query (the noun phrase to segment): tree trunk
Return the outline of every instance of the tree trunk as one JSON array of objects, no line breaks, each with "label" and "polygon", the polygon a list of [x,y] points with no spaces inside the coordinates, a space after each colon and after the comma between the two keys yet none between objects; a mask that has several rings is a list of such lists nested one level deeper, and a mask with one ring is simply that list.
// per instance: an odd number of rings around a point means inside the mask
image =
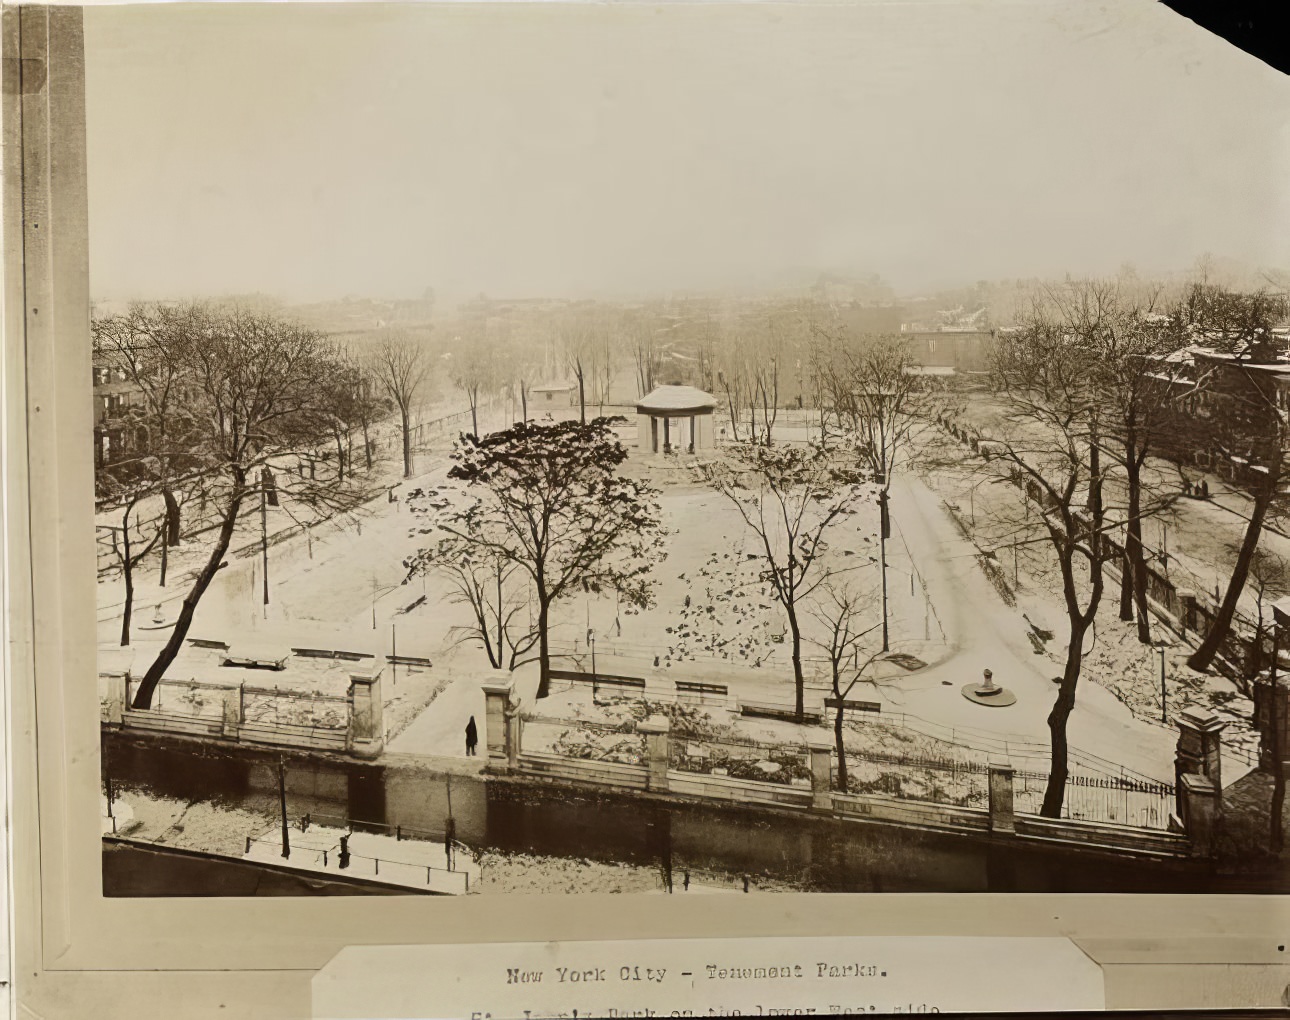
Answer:
[{"label": "tree trunk", "polygon": [[795,607],[791,600],[785,603],[792,639],[792,658],[795,686],[795,720],[800,724],[804,722],[804,678],[801,655],[801,634],[796,616]]},{"label": "tree trunk", "polygon": [[[1137,634],[1141,644],[1151,644],[1150,620],[1146,597],[1147,587],[1147,568],[1142,539],[1141,498],[1141,473],[1140,452],[1132,444],[1126,458],[1126,470],[1128,490],[1128,507],[1129,519],[1126,540],[1126,555],[1132,570],[1131,589],[1137,612]],[[1121,619],[1128,619],[1121,612]]]},{"label": "tree trunk", "polygon": [[165,544],[175,548],[180,544],[181,520],[181,512],[179,504],[172,491],[167,487],[162,490],[166,511],[166,527]]},{"label": "tree trunk", "polygon": [[411,434],[409,412],[405,406],[400,406],[404,468],[404,478],[411,478],[413,473],[413,465],[411,445]]},{"label": "tree trunk", "polygon": [[245,475],[239,468],[235,473],[234,493],[226,510],[218,534],[216,542],[206,563],[183,602],[178,618],[167,642],[140,682],[132,707],[145,710],[150,708],[153,694],[162,677],[174,660],[182,646],[192,622],[197,605],[221,566],[235,530],[244,496]]},{"label": "tree trunk", "polygon": [[1134,618],[1134,583],[1133,564],[1128,552],[1128,538],[1126,533],[1124,554],[1121,558],[1121,575],[1119,599],[1119,620],[1127,622]]},{"label": "tree trunk", "polygon": [[472,419],[472,436],[477,439],[479,435],[477,416],[477,393],[470,395],[470,407]]},{"label": "tree trunk", "polygon": [[576,373],[577,378],[580,412],[580,423],[586,425],[586,406],[584,382],[584,372],[579,364]]},{"label": "tree trunk", "polygon": [[125,592],[120,643],[121,648],[130,645],[130,634],[133,598],[133,567],[129,536],[128,512],[124,515],[123,540],[123,549],[124,553],[122,565]]},{"label": "tree trunk", "polygon": [[343,435],[339,429],[334,431],[334,436],[336,443],[338,462],[338,482],[344,482],[345,462],[345,456],[344,439]]},{"label": "tree trunk", "polygon": [[1273,498],[1279,476],[1280,460],[1279,456],[1264,485],[1257,491],[1253,511],[1247,525],[1241,548],[1220,607],[1203,641],[1187,662],[1190,668],[1202,672],[1209,670],[1218,651],[1229,634],[1239,600],[1245,586],[1253,559],[1258,546],[1265,517]]},{"label": "tree trunk", "polygon": [[521,401],[522,407],[522,421],[527,422],[528,418],[527,411],[527,386],[522,382],[520,386]]},{"label": "tree trunk", "polygon": [[373,465],[372,456],[372,446],[369,434],[369,423],[365,418],[362,424],[364,444],[365,462],[367,470],[370,471]]},{"label": "tree trunk", "polygon": [[1065,669],[1057,698],[1047,720],[1050,732],[1051,750],[1050,772],[1040,812],[1043,817],[1060,818],[1064,801],[1065,787],[1068,776],[1068,754],[1067,723],[1075,704],[1075,693],[1082,665],[1082,649],[1088,626],[1081,620],[1072,619]]},{"label": "tree trunk", "polygon": [[549,693],[550,675],[549,630],[549,605],[544,599],[539,599],[538,629],[539,633],[539,682],[535,698],[540,699],[547,697]]},{"label": "tree trunk", "polygon": [[835,683],[834,693],[840,699],[834,722],[835,740],[838,764],[837,781],[838,791],[844,793],[848,792],[848,778],[843,731],[844,710],[842,704],[842,698]]}]

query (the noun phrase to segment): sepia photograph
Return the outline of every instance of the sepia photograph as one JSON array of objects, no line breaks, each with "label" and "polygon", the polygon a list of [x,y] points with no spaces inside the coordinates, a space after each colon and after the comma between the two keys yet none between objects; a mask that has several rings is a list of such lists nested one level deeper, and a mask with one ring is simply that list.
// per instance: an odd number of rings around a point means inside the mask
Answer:
[{"label": "sepia photograph", "polygon": [[66,359],[92,405],[92,456],[94,628],[60,635],[93,655],[100,709],[102,890],[105,898],[840,893],[1285,893],[1290,630],[1290,207],[1285,200],[1287,76],[1155,3],[935,3],[891,5],[155,4],[88,7],[70,72],[83,77],[89,345]]}]

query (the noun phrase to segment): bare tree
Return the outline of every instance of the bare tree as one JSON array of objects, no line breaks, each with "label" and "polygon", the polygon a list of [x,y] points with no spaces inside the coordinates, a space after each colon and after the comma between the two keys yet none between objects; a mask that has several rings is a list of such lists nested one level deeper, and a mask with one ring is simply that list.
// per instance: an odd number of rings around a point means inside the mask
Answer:
[{"label": "bare tree", "polygon": [[823,636],[812,639],[824,652],[829,665],[831,688],[836,703],[833,724],[838,765],[838,791],[847,792],[848,782],[844,728],[846,703],[857,684],[866,678],[869,669],[884,654],[881,648],[872,647],[871,635],[882,627],[879,621],[865,627],[864,622],[876,604],[875,592],[868,590],[861,590],[851,583],[832,581],[820,587],[808,610],[821,626]]},{"label": "bare tree", "polygon": [[[132,522],[131,517],[141,502],[156,491],[148,485],[135,485],[123,494],[118,505],[120,512],[120,525],[108,527],[110,546],[123,574],[124,594],[120,645],[124,647],[130,645],[134,589],[134,570],[158,544],[166,532],[166,518],[164,514],[157,520],[142,526],[137,520]],[[132,540],[132,529],[138,533]]]},{"label": "bare tree", "polygon": [[[538,659],[539,634],[529,611],[533,591],[526,572],[508,555],[499,551],[506,537],[477,503],[472,509],[455,517],[464,530],[459,534],[441,534],[436,542],[405,561],[410,576],[434,572],[448,581],[450,601],[470,608],[472,624],[454,629],[460,632],[461,639],[482,645],[493,668],[513,670]],[[454,505],[445,486],[437,490],[412,492],[408,503],[414,514],[428,522],[453,513]],[[432,536],[437,529],[429,522],[418,533]]]},{"label": "bare tree", "polygon": [[936,428],[940,419],[957,411],[960,402],[944,385],[921,374],[904,341],[898,335],[852,338],[818,325],[813,327],[822,341],[813,350],[822,402],[829,406],[843,434],[852,440],[875,478],[887,488],[899,463],[913,456],[923,435]]},{"label": "bare tree", "polygon": [[448,375],[452,383],[466,395],[471,413],[472,435],[479,436],[478,412],[482,399],[487,399],[498,387],[501,375],[498,346],[489,342],[486,323],[479,321],[463,325],[460,336],[455,337],[453,348],[447,353]]},{"label": "bare tree", "polygon": [[429,387],[432,368],[429,348],[424,341],[402,332],[391,332],[381,340],[374,353],[373,372],[398,410],[400,418],[404,472],[404,478],[413,476],[413,445],[411,415]]},{"label": "bare tree", "polygon": [[995,454],[990,462],[1040,493],[1043,509],[1039,522],[1055,555],[1061,576],[1061,591],[1068,624],[1066,660],[1059,691],[1047,720],[1051,738],[1051,768],[1040,813],[1048,817],[1060,817],[1069,772],[1067,724],[1074,707],[1087,636],[1093,625],[1105,588],[1104,567],[1113,554],[1104,536],[1109,523],[1104,500],[1105,481],[1100,414],[1102,395],[1089,346],[1071,332],[1071,323],[1052,319],[1038,309],[1024,329],[1000,338],[995,353],[994,380],[1005,405],[1008,433],[991,443]]},{"label": "bare tree", "polygon": [[1290,441],[1290,412],[1278,396],[1280,342],[1273,331],[1287,318],[1287,301],[1283,296],[1264,292],[1243,294],[1200,283],[1189,291],[1174,314],[1175,328],[1200,349],[1198,360],[1208,366],[1199,381],[1216,412],[1187,418],[1186,427],[1222,455],[1241,458],[1252,465],[1248,487],[1253,501],[1243,539],[1219,609],[1199,647],[1188,660],[1189,667],[1206,672],[1229,635],[1266,520],[1290,476],[1290,459],[1285,454]]},{"label": "bare tree", "polygon": [[[198,328],[204,312],[200,305],[190,303],[175,305],[134,303],[122,315],[94,318],[92,328],[96,364],[110,376],[128,382],[138,400],[125,410],[121,423],[134,436],[137,456],[132,464],[154,484],[166,506],[166,546],[173,547],[180,545],[182,524],[181,503],[169,481],[189,474],[197,464],[190,450],[194,428],[189,406],[185,364],[182,355],[187,336]],[[127,484],[124,464],[113,467],[114,485]]]},{"label": "bare tree", "polygon": [[702,463],[695,468],[707,483],[732,504],[757,540],[762,579],[784,611],[791,638],[795,689],[795,712],[799,722],[804,716],[804,674],[802,664],[802,633],[799,607],[823,581],[845,569],[827,558],[827,537],[838,524],[851,518],[871,493],[863,471],[819,446],[770,448],[761,445],[741,444],[731,448],[727,461]]},{"label": "bare tree", "polygon": [[[270,465],[280,459],[290,459],[329,440],[326,382],[335,371],[324,340],[317,332],[267,313],[203,306],[192,311],[183,331],[176,331],[168,357],[176,358],[186,395],[189,455],[199,463],[202,497],[218,506],[218,523],[204,565],[197,571],[169,637],[140,683],[134,702],[135,708],[148,709],[155,689],[183,645],[199,602],[222,566],[246,501],[271,483]],[[336,512],[355,508],[367,494],[330,476],[292,480],[286,471],[279,471],[273,493],[317,512]]]}]

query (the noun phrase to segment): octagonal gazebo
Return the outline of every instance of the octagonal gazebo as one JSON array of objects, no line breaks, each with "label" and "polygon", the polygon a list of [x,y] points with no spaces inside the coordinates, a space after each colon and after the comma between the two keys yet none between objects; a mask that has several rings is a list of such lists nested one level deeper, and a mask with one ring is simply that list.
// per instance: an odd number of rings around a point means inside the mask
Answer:
[{"label": "octagonal gazebo", "polygon": [[682,385],[664,385],[655,388],[637,403],[639,436],[638,449],[646,455],[662,455],[673,452],[694,453],[710,449],[714,446],[713,413],[716,407],[716,400],[712,395],[694,387]]}]

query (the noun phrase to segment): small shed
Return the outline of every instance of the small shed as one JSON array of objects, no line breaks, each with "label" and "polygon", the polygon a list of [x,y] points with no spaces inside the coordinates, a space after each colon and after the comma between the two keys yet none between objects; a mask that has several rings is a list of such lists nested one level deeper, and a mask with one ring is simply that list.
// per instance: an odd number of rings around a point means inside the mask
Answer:
[{"label": "small shed", "polygon": [[576,403],[577,389],[575,382],[559,381],[553,381],[530,387],[529,392],[535,407],[538,411],[570,406]]},{"label": "small shed", "polygon": [[710,394],[691,386],[679,385],[664,385],[655,388],[637,403],[639,436],[638,447],[643,454],[656,455],[674,452],[694,453],[711,449],[714,444],[713,413],[716,407],[716,399]]}]

